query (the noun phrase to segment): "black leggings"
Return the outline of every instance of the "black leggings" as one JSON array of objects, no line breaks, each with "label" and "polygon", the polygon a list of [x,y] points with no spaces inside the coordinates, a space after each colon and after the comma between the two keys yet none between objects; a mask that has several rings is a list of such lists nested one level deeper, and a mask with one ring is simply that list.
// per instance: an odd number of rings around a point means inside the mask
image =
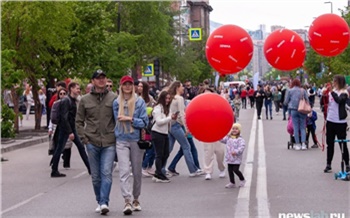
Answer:
[{"label": "black leggings", "polygon": [[[309,139],[310,133],[311,133],[314,144],[318,145],[317,144],[318,141],[315,133],[315,128],[314,130],[313,125],[307,125],[307,128],[308,132],[307,130],[306,141],[310,142],[309,141]],[[310,143],[309,144],[310,146]]]},{"label": "black leggings", "polygon": [[228,172],[231,184],[235,184],[234,175],[234,173],[239,177],[240,181],[244,181],[245,180],[243,175],[239,169],[240,165],[241,164],[228,164]]},{"label": "black leggings", "polygon": [[157,176],[162,177],[164,178],[165,176],[162,172],[162,168],[164,168],[166,164],[167,160],[169,156],[169,139],[167,134],[157,133],[159,132],[152,131],[151,133],[152,137],[152,141],[154,145],[155,151],[155,162],[156,170],[155,172]]},{"label": "black leggings", "polygon": [[[346,133],[347,123],[335,123],[328,121],[327,120],[326,127],[326,132],[327,152],[327,165],[331,165],[334,153],[335,136],[336,137],[337,135],[337,139],[346,139]],[[342,160],[346,163],[344,164],[349,165],[349,152],[347,146],[347,142],[343,143],[343,147]],[[341,146],[340,142],[339,145]]]}]

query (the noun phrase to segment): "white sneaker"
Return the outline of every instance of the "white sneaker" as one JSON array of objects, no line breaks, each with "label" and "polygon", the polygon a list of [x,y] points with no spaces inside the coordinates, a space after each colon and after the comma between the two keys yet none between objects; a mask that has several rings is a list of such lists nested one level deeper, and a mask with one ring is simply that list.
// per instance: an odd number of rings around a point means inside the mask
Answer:
[{"label": "white sneaker", "polygon": [[211,174],[208,173],[207,175],[206,173],[205,180],[211,180]]},{"label": "white sneaker", "polygon": [[100,213],[101,211],[101,206],[99,204],[95,210],[96,213]]},{"label": "white sneaker", "polygon": [[132,207],[131,203],[126,203],[124,209],[123,208],[123,213],[126,215],[131,215],[132,213]]},{"label": "white sneaker", "polygon": [[245,180],[241,181],[240,182],[239,187],[244,187],[246,182]]},{"label": "white sneaker", "polygon": [[190,174],[190,175],[188,176],[193,177],[199,176],[204,174],[204,172],[199,169],[200,170],[195,171],[197,172],[191,173]]},{"label": "white sneaker", "polygon": [[134,200],[132,204],[133,210],[136,211],[141,211],[142,210],[140,204],[138,200]]},{"label": "white sneaker", "polygon": [[301,149],[301,145],[299,144],[294,144],[294,150],[300,150]]},{"label": "white sneaker", "polygon": [[302,143],[301,148],[303,150],[307,150],[307,147],[305,143]]},{"label": "white sneaker", "polygon": [[105,215],[109,212],[109,208],[106,204],[102,204],[104,205],[101,205],[100,209],[101,208],[100,214],[101,212],[101,215]]},{"label": "white sneaker", "polygon": [[150,175],[154,175],[155,173],[155,169],[153,168],[148,168],[147,171]]},{"label": "white sneaker", "polygon": [[219,175],[219,178],[224,178],[225,176],[225,171],[221,171]]},{"label": "white sneaker", "polygon": [[236,185],[232,183],[228,183],[230,184],[225,185],[225,188],[236,188]]},{"label": "white sneaker", "polygon": [[142,169],[142,175],[146,177],[151,177],[152,175],[148,173],[150,172],[146,171],[148,170]]}]

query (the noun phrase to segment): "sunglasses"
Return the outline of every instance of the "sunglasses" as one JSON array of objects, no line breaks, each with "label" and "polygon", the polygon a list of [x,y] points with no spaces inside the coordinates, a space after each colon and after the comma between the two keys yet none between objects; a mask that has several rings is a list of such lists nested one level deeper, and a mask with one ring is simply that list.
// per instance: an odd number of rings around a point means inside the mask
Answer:
[{"label": "sunglasses", "polygon": [[107,89],[109,87],[110,88],[114,87],[112,86],[114,85],[106,85]]},{"label": "sunglasses", "polygon": [[59,93],[60,97],[62,95],[66,95],[66,93],[64,92]]}]

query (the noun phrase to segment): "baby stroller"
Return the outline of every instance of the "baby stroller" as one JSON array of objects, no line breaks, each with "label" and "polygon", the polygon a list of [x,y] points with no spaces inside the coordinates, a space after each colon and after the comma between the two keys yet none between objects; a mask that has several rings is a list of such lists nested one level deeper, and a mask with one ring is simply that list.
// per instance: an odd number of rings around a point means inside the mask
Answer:
[{"label": "baby stroller", "polygon": [[[292,120],[291,116],[288,117],[287,131],[290,135],[290,141],[287,142],[287,147],[288,149],[293,148],[294,144],[295,144],[294,131]],[[305,143],[307,147],[307,149],[309,148],[308,141],[305,142]],[[299,134],[299,141],[301,141],[301,134]],[[306,130],[307,132],[307,129]]]}]

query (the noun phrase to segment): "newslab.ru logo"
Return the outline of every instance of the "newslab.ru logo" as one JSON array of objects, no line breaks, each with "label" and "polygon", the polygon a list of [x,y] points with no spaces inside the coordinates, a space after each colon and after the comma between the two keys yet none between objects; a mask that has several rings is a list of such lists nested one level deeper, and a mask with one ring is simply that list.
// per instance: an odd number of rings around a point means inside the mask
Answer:
[{"label": "newslab.ru logo", "polygon": [[327,213],[323,211],[319,212],[310,211],[312,212],[302,213],[280,213],[278,214],[278,218],[346,218],[345,213]]}]

